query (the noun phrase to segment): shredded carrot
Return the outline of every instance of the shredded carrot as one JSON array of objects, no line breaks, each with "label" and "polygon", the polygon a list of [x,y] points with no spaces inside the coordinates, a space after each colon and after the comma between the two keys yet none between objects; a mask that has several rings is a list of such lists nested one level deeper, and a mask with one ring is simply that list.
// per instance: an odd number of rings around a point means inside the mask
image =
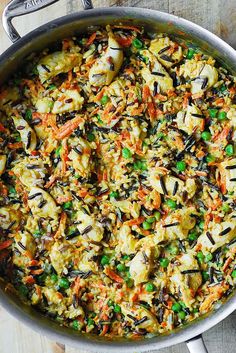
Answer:
[{"label": "shredded carrot", "polygon": [[4,241],[1,243],[0,244],[0,250],[2,250],[9,247],[12,243],[13,241],[9,239],[9,240]]},{"label": "shredded carrot", "polygon": [[7,147],[8,146],[10,149],[19,149],[23,147],[23,143],[21,142],[16,142],[14,143],[8,143]]},{"label": "shredded carrot", "polygon": [[136,32],[141,33],[141,30],[138,28],[134,26],[124,25],[115,25],[112,27],[116,28],[127,29],[132,30]]},{"label": "shredded carrot", "polygon": [[123,278],[119,276],[116,272],[112,270],[108,267],[106,267],[104,271],[106,275],[115,281],[119,283],[123,283],[124,282]]},{"label": "shredded carrot", "polygon": [[132,38],[131,37],[125,38],[121,37],[117,37],[115,38],[118,43],[119,44],[124,47],[128,47],[131,46],[132,42]]},{"label": "shredded carrot", "polygon": [[92,34],[91,35],[88,39],[86,43],[86,46],[90,46],[92,43],[93,45],[93,43],[96,38],[96,32],[95,32]]},{"label": "shredded carrot", "polygon": [[31,284],[29,285],[35,284],[35,280],[32,275],[31,275],[24,277],[24,279],[23,280],[25,284]]},{"label": "shredded carrot", "polygon": [[59,177],[58,175],[51,175],[48,182],[46,183],[44,187],[47,189],[48,188],[52,186],[56,181]]},{"label": "shredded carrot", "polygon": [[133,219],[130,220],[125,222],[125,224],[129,226],[138,225],[142,223],[145,219],[145,218],[144,216],[140,216],[140,217]]},{"label": "shredded carrot", "polygon": [[59,226],[54,236],[54,239],[56,239],[60,237],[64,232],[66,225],[67,218],[67,214],[64,212],[62,212],[60,218]]},{"label": "shredded carrot", "polygon": [[0,123],[0,132],[7,132],[7,129],[3,126],[4,125]]},{"label": "shredded carrot", "polygon": [[56,200],[58,204],[62,204],[66,202],[68,202],[72,200],[72,197],[70,196],[58,196]]},{"label": "shredded carrot", "polygon": [[55,134],[55,138],[59,140],[66,138],[64,137],[69,137],[73,132],[84,120],[82,117],[78,116],[74,118],[65,123],[64,125],[59,128],[57,133]]}]

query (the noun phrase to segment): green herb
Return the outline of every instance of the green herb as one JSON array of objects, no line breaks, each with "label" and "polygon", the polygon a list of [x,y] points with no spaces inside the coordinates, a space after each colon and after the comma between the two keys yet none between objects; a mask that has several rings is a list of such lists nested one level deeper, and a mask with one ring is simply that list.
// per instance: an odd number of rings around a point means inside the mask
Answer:
[{"label": "green herb", "polygon": [[121,307],[117,304],[115,304],[114,307],[114,312],[116,313],[120,313],[121,311]]},{"label": "green herb", "polygon": [[172,310],[177,313],[181,311],[182,308],[181,305],[177,302],[172,305]]},{"label": "green herb", "polygon": [[119,197],[119,193],[116,191],[112,191],[109,195],[110,198],[118,198]]},{"label": "green herb", "polygon": [[106,95],[104,95],[101,99],[101,104],[106,105],[108,103],[109,99],[110,98]]},{"label": "green herb", "polygon": [[91,132],[90,131],[87,135],[88,140],[89,142],[93,142],[95,139],[95,135]]},{"label": "green herb", "polygon": [[209,154],[206,156],[206,162],[209,163],[210,163],[215,161],[215,157],[213,155]]},{"label": "green herb", "polygon": [[198,261],[201,263],[205,262],[204,261],[205,256],[204,255],[202,252],[203,251],[199,251],[197,254]]},{"label": "green herb", "polygon": [[27,121],[31,121],[32,119],[32,113],[31,109],[27,109],[25,113],[25,118]]},{"label": "green herb", "polygon": [[122,151],[122,157],[126,159],[128,159],[132,157],[132,152],[127,148],[123,148]]},{"label": "green herb", "polygon": [[65,202],[62,206],[63,209],[66,210],[72,208],[72,201],[67,201],[69,202]]}]

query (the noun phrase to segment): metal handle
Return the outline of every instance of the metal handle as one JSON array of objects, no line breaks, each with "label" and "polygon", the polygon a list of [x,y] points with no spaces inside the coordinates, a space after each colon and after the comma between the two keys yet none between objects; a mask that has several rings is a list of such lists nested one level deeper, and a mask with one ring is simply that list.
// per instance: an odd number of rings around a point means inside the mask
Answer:
[{"label": "metal handle", "polygon": [[186,343],[190,353],[208,353],[208,351],[203,340],[203,339],[201,335],[199,335],[188,341]]},{"label": "metal handle", "polygon": [[[13,18],[31,13],[53,4],[60,0],[12,0],[5,8],[2,15],[2,20],[3,26],[8,36],[13,43],[21,38],[18,32],[15,28],[12,23]],[[94,8],[91,0],[81,0],[83,6],[85,10]]]}]

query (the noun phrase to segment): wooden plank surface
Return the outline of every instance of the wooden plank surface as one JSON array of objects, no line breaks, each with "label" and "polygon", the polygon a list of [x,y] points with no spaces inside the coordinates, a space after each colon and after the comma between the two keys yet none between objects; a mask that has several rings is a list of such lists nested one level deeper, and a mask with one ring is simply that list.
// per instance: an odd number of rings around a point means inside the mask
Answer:
[{"label": "wooden plank surface", "polygon": [[[94,7],[117,6],[134,6],[150,8],[175,14],[181,16],[194,22],[215,33],[236,48],[236,0],[131,0],[94,0]],[[4,309],[0,307],[0,353],[89,353],[53,342],[28,328],[10,316]],[[236,353],[236,312],[203,335],[210,353]],[[83,9],[79,0],[60,0],[58,3],[48,8],[27,16],[15,19],[14,23],[19,32],[23,35],[37,26],[60,16]],[[184,343],[158,352],[162,353],[187,353],[188,351]],[[0,54],[11,44],[0,25]],[[0,14],[8,1],[4,0],[0,0]]]}]

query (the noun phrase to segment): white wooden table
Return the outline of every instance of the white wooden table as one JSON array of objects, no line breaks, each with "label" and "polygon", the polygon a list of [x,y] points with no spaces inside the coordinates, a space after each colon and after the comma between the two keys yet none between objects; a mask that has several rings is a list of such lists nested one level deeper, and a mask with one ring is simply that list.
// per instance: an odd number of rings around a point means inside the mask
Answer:
[{"label": "white wooden table", "polygon": [[[220,36],[236,48],[236,0],[94,0],[94,7],[117,6],[134,6],[151,8],[181,16],[194,22],[206,28]],[[85,353],[84,351],[75,349],[55,343],[33,331],[10,316],[4,309],[0,307],[0,353]],[[215,327],[204,334],[205,341],[210,353],[236,353],[236,312]],[[60,0],[60,2],[49,8],[40,11],[40,12],[16,19],[14,22],[21,35],[23,35],[37,26],[57,17],[82,9],[80,0]],[[160,353],[188,353],[186,345],[182,344],[171,348],[161,350]],[[0,54],[11,44],[0,25]],[[0,15],[8,0],[0,0]]]}]

